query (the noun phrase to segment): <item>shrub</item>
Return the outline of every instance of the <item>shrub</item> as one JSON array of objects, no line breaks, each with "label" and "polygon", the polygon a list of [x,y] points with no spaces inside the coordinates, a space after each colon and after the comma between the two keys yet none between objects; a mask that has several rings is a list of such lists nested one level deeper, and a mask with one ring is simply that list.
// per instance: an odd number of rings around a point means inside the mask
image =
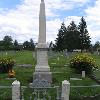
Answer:
[{"label": "shrub", "polygon": [[12,69],[15,63],[15,60],[13,58],[9,57],[3,57],[1,58],[0,59],[0,72],[5,73]]},{"label": "shrub", "polygon": [[73,69],[74,67],[78,73],[82,73],[80,72],[85,71],[87,75],[88,74],[92,73],[93,69],[95,69],[96,68],[94,59],[88,55],[86,54],[79,54],[77,55],[70,60],[70,65]]}]

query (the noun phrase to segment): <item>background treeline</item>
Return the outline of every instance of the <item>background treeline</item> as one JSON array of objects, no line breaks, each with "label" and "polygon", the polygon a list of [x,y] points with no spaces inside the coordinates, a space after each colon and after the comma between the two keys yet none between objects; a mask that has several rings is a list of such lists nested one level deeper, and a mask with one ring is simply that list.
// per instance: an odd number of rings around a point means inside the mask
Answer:
[{"label": "background treeline", "polygon": [[0,51],[2,51],[6,50],[4,51],[13,50],[17,51],[22,50],[34,50],[35,49],[35,45],[32,39],[29,40],[31,41],[26,41],[23,43],[18,43],[17,39],[16,41],[15,39],[14,42],[11,36],[4,36],[3,40],[0,41]]},{"label": "background treeline", "polygon": [[[96,51],[98,47],[99,49],[100,47],[100,42],[98,41],[94,44],[95,45],[91,44],[91,39],[88,32],[87,27],[87,25],[85,19],[82,17],[78,25],[77,26],[73,20],[67,27],[66,27],[64,23],[64,21],[61,25],[60,29],[58,30],[57,39],[56,37],[55,42],[54,44],[51,40],[51,44],[50,42],[49,47],[50,48],[55,51],[63,51],[67,49],[67,51],[72,51],[78,49],[82,50],[81,51],[85,50],[86,51]],[[6,50],[6,51],[9,50],[17,50],[15,51],[22,50],[34,50],[37,43],[33,43],[35,42],[31,39],[28,41],[23,42],[25,43],[18,43],[17,39],[16,41],[15,39],[14,42],[11,36],[6,36],[3,38],[4,39],[0,41],[0,49],[1,51]]]},{"label": "background treeline", "polygon": [[85,20],[83,16],[80,20],[79,24],[77,26],[73,20],[67,27],[66,27],[63,21],[63,23],[62,23],[57,35],[57,37],[55,41],[55,43],[54,45],[51,41],[50,45],[50,49],[51,48],[55,51],[62,51],[66,49],[69,51],[74,51],[72,50],[80,49],[82,51],[92,51],[90,52],[94,51],[98,50],[96,49],[100,47],[100,42],[98,41],[94,44],[95,45],[91,44],[91,39],[88,32],[87,27],[86,21]]},{"label": "background treeline", "polygon": [[89,50],[91,47],[91,42],[90,38],[91,39],[88,32],[86,22],[84,18],[82,17],[79,23],[79,25],[76,25],[74,21],[71,22],[69,26],[68,24],[67,28],[64,23],[64,21],[61,25],[61,27],[58,32],[57,37],[55,41],[55,44],[53,46],[53,50],[58,51],[62,51],[66,49],[69,51],[72,51],[76,49],[87,50]]}]

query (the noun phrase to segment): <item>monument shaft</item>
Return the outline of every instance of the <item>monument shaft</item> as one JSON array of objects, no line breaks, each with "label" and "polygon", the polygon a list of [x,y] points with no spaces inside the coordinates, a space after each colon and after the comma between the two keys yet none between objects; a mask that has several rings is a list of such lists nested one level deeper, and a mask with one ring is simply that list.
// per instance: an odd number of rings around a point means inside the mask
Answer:
[{"label": "monument shaft", "polygon": [[45,8],[45,3],[43,2],[41,2],[40,7],[39,20],[39,38],[38,43],[46,43],[46,21]]},{"label": "monument shaft", "polygon": [[46,42],[46,20],[45,9],[45,5],[44,0],[41,0],[40,8],[39,19],[39,33],[38,44],[36,49],[37,53],[37,64],[35,68],[35,70],[34,77],[32,78],[37,79],[42,79],[47,81],[51,83],[52,81],[52,77],[51,79],[52,76],[50,70],[50,68],[48,64],[48,57],[47,52],[48,50]]}]

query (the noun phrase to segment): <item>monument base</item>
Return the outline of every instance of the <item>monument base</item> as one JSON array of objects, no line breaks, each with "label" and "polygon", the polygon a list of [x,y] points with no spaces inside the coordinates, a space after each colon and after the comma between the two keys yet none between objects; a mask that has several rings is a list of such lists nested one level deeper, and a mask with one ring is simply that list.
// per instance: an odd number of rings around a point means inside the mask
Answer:
[{"label": "monument base", "polygon": [[52,73],[50,72],[34,72],[33,79],[33,81],[37,79],[38,80],[45,80],[49,83],[52,83]]}]

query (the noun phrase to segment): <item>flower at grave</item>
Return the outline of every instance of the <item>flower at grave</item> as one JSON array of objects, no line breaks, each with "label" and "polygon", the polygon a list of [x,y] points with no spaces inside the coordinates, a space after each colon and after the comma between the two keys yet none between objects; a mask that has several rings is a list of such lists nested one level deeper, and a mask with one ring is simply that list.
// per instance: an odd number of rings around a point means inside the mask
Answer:
[{"label": "flower at grave", "polygon": [[8,74],[9,76],[9,78],[11,78],[15,77],[15,71],[13,70],[9,70]]},{"label": "flower at grave", "polygon": [[15,60],[11,57],[0,57],[0,70],[1,68],[0,72],[8,72],[11,68],[12,70],[12,68],[14,65],[15,64]]},{"label": "flower at grave", "polygon": [[75,55],[75,57],[73,57],[70,61],[70,65],[71,67],[76,69],[77,72],[81,73],[82,71],[86,71],[86,74],[90,74],[93,70],[93,69],[97,68],[96,67],[94,59],[87,54],[77,54],[79,55]]}]

